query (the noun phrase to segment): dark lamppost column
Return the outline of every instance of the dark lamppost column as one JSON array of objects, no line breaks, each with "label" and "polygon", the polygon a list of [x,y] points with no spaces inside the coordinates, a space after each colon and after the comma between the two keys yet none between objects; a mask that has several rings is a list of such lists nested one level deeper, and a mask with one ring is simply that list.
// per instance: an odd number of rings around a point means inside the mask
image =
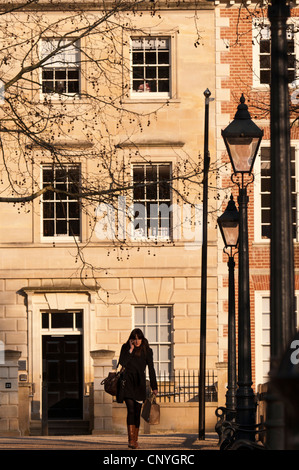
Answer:
[{"label": "dark lamppost column", "polygon": [[244,96],[242,94],[235,118],[221,134],[224,140],[233,169],[232,181],[239,185],[239,281],[238,340],[238,388],[236,393],[237,403],[236,417],[237,431],[237,439],[255,440],[256,411],[255,398],[252,388],[251,349],[250,300],[249,271],[248,236],[248,223],[247,208],[248,204],[247,185],[253,181],[252,169],[264,132],[254,124],[248,111]]},{"label": "dark lamppost column", "polygon": [[224,251],[228,257],[229,286],[228,297],[228,382],[226,396],[226,420],[230,422],[235,419],[236,409],[236,390],[237,386],[236,381],[236,339],[235,316],[235,275],[234,277],[235,264],[234,257],[237,252],[236,248],[237,248],[239,237],[239,214],[237,210],[232,195],[224,213],[219,217],[217,221],[225,246]]},{"label": "dark lamppost column", "polygon": [[268,14],[271,26],[271,316],[270,387],[268,395],[266,427],[267,425],[267,445],[270,449],[281,450],[285,448],[285,423],[284,408],[272,386],[271,379],[276,373],[278,364],[295,333],[294,282],[294,256],[293,252],[291,174],[290,139],[289,99],[288,80],[287,20],[290,15],[290,9],[285,0],[272,0],[272,4],[268,10]]},{"label": "dark lamppost column", "polygon": [[199,424],[198,437],[201,441],[205,439],[205,387],[206,365],[206,310],[207,288],[207,231],[208,209],[208,176],[210,163],[209,146],[209,104],[213,99],[210,98],[211,94],[210,90],[206,89],[204,93],[205,99],[205,117],[204,140],[204,161],[203,184],[203,209],[202,232],[202,254],[201,277],[201,303],[200,326],[200,346],[199,369]]}]

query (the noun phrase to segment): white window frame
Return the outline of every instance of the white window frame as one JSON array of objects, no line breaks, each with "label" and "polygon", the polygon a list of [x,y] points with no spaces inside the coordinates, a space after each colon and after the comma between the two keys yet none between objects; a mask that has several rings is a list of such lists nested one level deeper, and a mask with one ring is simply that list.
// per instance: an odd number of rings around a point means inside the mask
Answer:
[{"label": "white window frame", "polygon": [[[144,240],[142,241],[151,240],[166,241],[172,238],[173,221],[172,200],[172,190],[170,185],[170,194],[168,214],[169,214],[169,220],[168,233],[163,233],[163,232],[156,234],[149,234],[145,233],[141,230],[134,228],[134,220],[131,223],[130,236],[132,240]],[[134,167],[141,166],[146,167],[157,166],[169,166],[171,176],[172,172],[172,166],[171,162],[166,162],[163,161],[159,162],[148,163],[140,162],[136,162],[132,164],[131,169],[131,180],[134,185],[134,172],[133,174]],[[139,203],[139,201],[134,199],[134,188],[132,191],[132,218],[134,219],[134,203],[139,204]],[[160,203],[160,199],[157,199],[158,203]],[[145,200],[145,205],[147,201],[149,202],[150,200]],[[154,199],[151,203],[155,204]],[[163,205],[163,199],[160,204]],[[156,184],[159,185],[158,179]],[[140,204],[142,204],[141,200]]]},{"label": "white window frame", "polygon": [[[265,346],[269,348],[270,344],[270,337],[269,342],[265,342],[265,334],[266,329],[269,330],[268,336],[270,333],[270,324],[267,328],[263,322],[263,299],[265,298],[269,299],[269,307],[270,305],[270,291],[255,291],[255,374],[256,378],[255,382],[257,387],[261,384],[266,382],[268,380],[265,376],[263,364],[265,362],[269,362],[270,367],[270,354],[268,361],[263,354],[263,347]],[[297,309],[299,306],[299,291],[295,291],[295,296],[297,299]],[[299,327],[299,316],[297,313],[297,330]]]},{"label": "white window frame", "polygon": [[[253,47],[252,54],[253,82],[253,87],[262,90],[269,90],[269,84],[261,83],[260,80],[260,64],[259,60],[260,52],[259,42],[260,32],[260,28],[270,28],[270,23],[266,20],[261,20],[259,25],[256,19],[255,21],[256,24],[253,24],[252,31],[252,41]],[[297,38],[298,34],[294,33],[294,43],[295,61],[296,65],[299,58],[299,41]],[[293,18],[293,22],[289,21],[289,24],[293,24],[295,31],[297,26]],[[295,82],[291,82],[293,83],[288,83],[291,88]],[[297,74],[298,72],[298,64],[297,66]],[[296,72],[294,76],[297,76]]]},{"label": "white window frame", "polygon": [[[41,215],[40,220],[41,226],[40,231],[41,229],[41,241],[44,242],[54,243],[61,242],[69,242],[73,240],[80,242],[82,233],[82,212],[79,204],[79,235],[74,236],[71,234],[65,234],[50,236],[44,236],[44,201],[42,194],[41,203]],[[52,164],[46,163],[41,165],[41,188],[44,184],[43,172],[44,168],[48,167],[52,167]],[[67,166],[77,166],[79,170],[79,181],[81,178],[81,164],[64,164]],[[60,165],[56,164],[57,167],[63,167],[64,165]],[[80,204],[77,200],[73,200],[76,201]],[[67,202],[72,202],[71,200]]]},{"label": "white window frame", "polygon": [[[261,148],[266,147],[270,148],[270,141],[262,141],[256,160],[254,167],[254,174],[255,178],[254,185],[254,236],[255,242],[260,243],[269,243],[271,239],[265,238],[267,239],[262,238],[261,211],[262,213],[261,194]],[[296,230],[296,239],[294,239],[294,242],[299,242],[299,141],[292,141],[291,146],[295,151],[295,187],[297,203],[296,212],[297,216],[296,219],[297,223]]]},{"label": "white window frame", "polygon": [[[134,328],[140,328],[143,332],[145,337],[149,340],[149,344],[152,349],[156,347],[165,346],[169,347],[170,356],[169,360],[161,360],[160,355],[156,356],[154,351],[154,363],[156,372],[159,377],[160,373],[160,364],[168,364],[168,373],[165,373],[166,380],[172,373],[173,365],[173,305],[163,304],[141,304],[139,305],[134,305],[133,317],[134,321]],[[165,308],[170,309],[170,318],[169,323],[165,324],[157,323],[149,323],[147,315],[150,308],[156,308],[160,311],[161,308]],[[148,337],[147,333],[147,329],[149,325],[158,327],[163,326],[167,326],[169,329],[169,333],[170,341],[161,341],[160,339],[156,342],[151,341]],[[136,309],[141,308],[145,309],[145,323],[136,323]]]},{"label": "white window frame", "polygon": [[[66,310],[45,310],[41,311],[41,334],[44,335],[68,335],[66,334],[73,335],[83,335],[83,310],[68,309]],[[68,327],[54,328],[52,325],[52,315],[59,315],[65,313],[72,314],[73,318],[73,327]],[[49,314],[49,328],[43,328],[42,323],[42,314]],[[77,313],[80,313],[82,317],[82,327],[77,327],[75,318]]]},{"label": "white window frame", "polygon": [[[161,99],[166,100],[170,99],[173,95],[173,36],[166,34],[154,34],[150,35],[147,35],[130,38],[130,98],[138,100],[152,100]],[[151,92],[149,91],[137,92],[133,90],[133,55],[132,42],[137,39],[141,39],[145,40],[148,39],[152,40],[161,39],[167,39],[169,43],[169,65],[169,92]]]},{"label": "white window frame", "polygon": [[[70,44],[70,46],[60,51],[42,65],[40,71],[41,95],[43,97],[50,97],[54,99],[63,99],[80,97],[81,89],[81,79],[80,48],[80,42],[76,41],[74,44]],[[43,71],[48,69],[54,70],[61,69],[67,70],[70,69],[78,69],[78,85],[79,91],[70,93],[66,92],[61,93],[49,92],[43,92]],[[51,42],[55,50],[60,41],[62,45],[72,43],[73,38],[60,39],[58,38],[42,38],[40,46],[40,58],[43,59],[45,55],[51,52]],[[47,52],[45,52],[45,44],[48,43],[49,47]]]}]

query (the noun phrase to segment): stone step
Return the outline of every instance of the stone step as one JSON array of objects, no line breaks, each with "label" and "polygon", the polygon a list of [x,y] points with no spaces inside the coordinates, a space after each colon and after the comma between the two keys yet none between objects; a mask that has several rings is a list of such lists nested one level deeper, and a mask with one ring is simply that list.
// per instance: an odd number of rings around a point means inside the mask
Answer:
[{"label": "stone step", "polygon": [[86,435],[90,434],[90,425],[89,421],[79,420],[48,420],[48,434],[53,436],[66,435]]}]

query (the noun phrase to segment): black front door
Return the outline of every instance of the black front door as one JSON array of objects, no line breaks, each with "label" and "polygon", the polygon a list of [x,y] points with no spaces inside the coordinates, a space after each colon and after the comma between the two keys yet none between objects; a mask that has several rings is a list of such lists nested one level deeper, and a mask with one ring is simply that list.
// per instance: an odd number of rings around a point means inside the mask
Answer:
[{"label": "black front door", "polygon": [[61,337],[49,336],[43,336],[43,379],[46,383],[47,387],[48,419],[81,419],[83,411],[83,401],[82,360],[82,335],[66,335]]}]

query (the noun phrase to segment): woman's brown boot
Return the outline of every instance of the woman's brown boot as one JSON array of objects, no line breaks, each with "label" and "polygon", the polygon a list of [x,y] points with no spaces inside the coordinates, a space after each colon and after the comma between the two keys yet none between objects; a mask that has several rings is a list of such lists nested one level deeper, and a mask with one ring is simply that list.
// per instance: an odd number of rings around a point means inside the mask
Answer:
[{"label": "woman's brown boot", "polygon": [[127,426],[128,432],[128,447],[135,449],[136,448],[135,433],[135,425],[129,425]]},{"label": "woman's brown boot", "polygon": [[137,448],[139,448],[138,439],[139,427],[136,427],[135,425],[135,448],[139,449]]}]

